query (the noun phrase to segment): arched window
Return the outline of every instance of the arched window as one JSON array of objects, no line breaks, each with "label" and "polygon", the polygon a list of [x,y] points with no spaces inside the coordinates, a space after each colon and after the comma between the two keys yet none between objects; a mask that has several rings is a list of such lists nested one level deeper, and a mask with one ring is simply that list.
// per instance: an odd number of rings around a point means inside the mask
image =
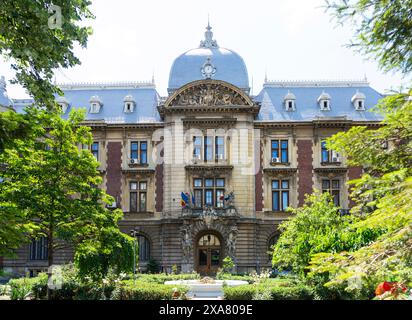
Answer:
[{"label": "arched window", "polygon": [[150,258],[150,243],[148,239],[144,236],[143,235],[139,235],[137,236],[138,246],[138,250],[139,262],[147,262]]},{"label": "arched window", "polygon": [[208,234],[203,236],[199,239],[198,244],[200,246],[220,246],[220,241],[218,237],[212,234]]}]

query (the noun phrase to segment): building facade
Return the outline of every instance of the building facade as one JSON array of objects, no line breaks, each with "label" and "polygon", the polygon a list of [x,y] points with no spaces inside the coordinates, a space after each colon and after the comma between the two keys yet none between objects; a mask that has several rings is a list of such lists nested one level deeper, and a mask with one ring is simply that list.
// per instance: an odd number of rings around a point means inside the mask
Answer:
[{"label": "building facade", "polygon": [[[157,94],[154,82],[112,83],[73,83],[60,85],[65,95],[56,99],[63,109],[63,117],[67,117],[72,108],[85,108],[87,112],[87,124],[92,127],[94,140],[91,150],[100,163],[100,170],[103,180],[101,187],[116,199],[111,207],[121,208],[125,214],[120,226],[124,232],[137,231],[139,240],[139,267],[144,270],[151,259],[155,260],[163,271],[169,271],[175,265],[184,272],[198,271],[203,274],[214,274],[226,256],[232,257],[239,273],[271,267],[270,248],[279,236],[278,225],[290,216],[285,208],[302,206],[305,196],[315,189],[330,192],[343,213],[352,206],[346,181],[361,176],[362,168],[347,166],[344,156],[325,148],[324,140],[335,133],[346,130],[355,125],[377,126],[381,118],[370,111],[382,96],[368,85],[367,80],[313,81],[265,81],[261,92],[256,96],[251,95],[247,68],[242,58],[236,52],[218,46],[209,25],[199,47],[186,52],[175,59],[170,72],[167,98]],[[47,265],[44,240],[40,239],[20,249],[17,259],[3,259],[3,267],[10,271],[35,273]],[[58,254],[57,264],[72,260],[72,252],[68,250]],[[31,101],[14,99],[13,107],[19,113]]]}]

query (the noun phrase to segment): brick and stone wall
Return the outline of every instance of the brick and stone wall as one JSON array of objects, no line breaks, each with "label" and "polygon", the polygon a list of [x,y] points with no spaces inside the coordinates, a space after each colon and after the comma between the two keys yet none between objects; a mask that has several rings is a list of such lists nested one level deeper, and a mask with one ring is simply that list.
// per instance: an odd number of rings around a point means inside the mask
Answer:
[{"label": "brick and stone wall", "polygon": [[107,157],[106,186],[106,190],[108,194],[114,197],[116,202],[119,207],[121,203],[121,192],[122,170],[122,142],[108,142],[107,147]]},{"label": "brick and stone wall", "polygon": [[298,203],[300,207],[304,202],[305,194],[311,194],[313,187],[313,151],[312,153],[313,142],[310,140],[297,140],[297,151],[298,173]]},{"label": "brick and stone wall", "polygon": [[255,210],[258,211],[262,211],[263,209],[263,170],[262,166],[263,148],[262,142],[261,140],[260,145],[258,157],[258,164],[259,166],[257,174],[255,176]]}]

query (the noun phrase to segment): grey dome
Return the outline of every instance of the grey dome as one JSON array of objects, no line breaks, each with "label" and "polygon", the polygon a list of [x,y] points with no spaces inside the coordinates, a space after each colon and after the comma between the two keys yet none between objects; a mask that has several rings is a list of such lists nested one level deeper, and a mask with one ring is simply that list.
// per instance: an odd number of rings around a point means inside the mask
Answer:
[{"label": "grey dome", "polygon": [[208,25],[205,35],[205,40],[201,42],[199,48],[192,49],[184,53],[175,59],[170,72],[168,88],[169,93],[192,81],[205,79],[202,73],[202,68],[209,58],[216,71],[211,78],[217,80],[222,80],[230,83],[248,92],[249,90],[249,83],[247,69],[243,59],[234,51],[224,48],[219,47],[216,41],[212,37],[211,27]]}]

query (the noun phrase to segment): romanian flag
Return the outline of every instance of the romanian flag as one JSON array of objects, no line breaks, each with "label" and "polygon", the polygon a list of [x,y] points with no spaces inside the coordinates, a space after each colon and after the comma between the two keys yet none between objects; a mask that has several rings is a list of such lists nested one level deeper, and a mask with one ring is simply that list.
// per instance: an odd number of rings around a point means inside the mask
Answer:
[{"label": "romanian flag", "polygon": [[189,203],[189,199],[188,195],[182,192],[181,193],[181,206],[184,207],[188,205]]}]

